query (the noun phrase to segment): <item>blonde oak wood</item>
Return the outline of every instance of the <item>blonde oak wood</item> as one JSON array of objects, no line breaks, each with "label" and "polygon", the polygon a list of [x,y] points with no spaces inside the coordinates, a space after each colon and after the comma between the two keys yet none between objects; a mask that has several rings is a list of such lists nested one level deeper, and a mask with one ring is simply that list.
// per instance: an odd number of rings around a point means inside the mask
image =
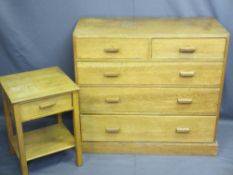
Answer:
[{"label": "blonde oak wood", "polygon": [[58,94],[69,93],[67,92],[78,90],[78,88],[67,75],[64,75],[64,73],[60,68],[56,67],[51,67],[49,68],[41,69],[32,71],[14,74],[3,76],[1,78],[1,85],[4,89],[8,95],[10,100],[12,104],[16,103],[23,102],[30,100],[33,100]]},{"label": "blonde oak wood", "polygon": [[191,39],[187,38],[183,39],[175,39],[171,38],[173,39],[153,39],[152,42],[152,59],[159,59],[163,60],[170,59],[168,60],[176,59],[180,60],[181,59],[184,61],[196,60],[203,61],[223,61],[225,49],[225,45],[226,39],[222,38],[213,39],[215,38],[207,39]]},{"label": "blonde oak wood", "polygon": [[[64,150],[75,147],[74,143],[74,139],[72,135],[67,128],[63,125],[59,124],[55,124],[44,128],[38,129],[24,133],[24,142],[25,148],[26,160],[28,161],[47,155]],[[13,144],[14,147],[18,155],[18,148],[16,142],[17,137],[14,137]]]},{"label": "blonde oak wood", "polygon": [[44,117],[47,115],[57,114],[58,113],[67,111],[72,110],[73,107],[72,102],[71,93],[67,93],[69,94],[62,94],[57,96],[53,96],[37,100],[27,102],[19,104],[19,114],[23,122],[39,118]]},{"label": "blonde oak wood", "polygon": [[203,38],[210,37],[227,37],[228,32],[216,19],[209,17],[203,17],[181,18],[126,18],[120,17],[122,18],[81,18],[77,24],[73,34],[74,38],[113,38],[111,37],[120,38],[130,38],[134,37],[139,38],[179,38],[188,37],[195,38],[199,37]]},{"label": "blonde oak wood", "polygon": [[107,59],[105,60],[114,59],[137,59],[135,60],[146,59],[148,56],[148,40],[146,39],[117,39],[113,38],[107,39],[101,38],[103,39],[91,39],[87,38],[89,39],[81,39],[76,41],[77,43],[78,48],[74,48],[74,49],[78,49],[78,55],[79,59]]},{"label": "blonde oak wood", "polygon": [[60,114],[57,114],[57,121],[60,125],[61,124],[63,123],[62,114],[62,113],[58,113]]},{"label": "blonde oak wood", "polygon": [[154,88],[146,87],[148,88],[140,87],[85,87],[80,90],[80,98],[81,102],[80,104],[81,112],[87,114],[115,114],[146,113],[169,114],[210,115],[215,115],[217,111],[218,98],[219,90],[218,88]]},{"label": "blonde oak wood", "polygon": [[[218,22],[212,18],[110,18],[106,19],[102,18],[85,18],[80,20],[75,29],[73,35],[74,51],[75,77],[76,83],[80,85],[81,89],[80,100],[80,111],[83,116],[98,116],[109,115],[99,122],[105,122],[111,120],[116,116],[125,116],[132,115],[132,121],[128,121],[129,125],[136,116],[143,116],[142,121],[151,114],[162,117],[165,116],[195,117],[202,116],[204,117],[215,116],[218,118],[210,124],[215,128],[212,132],[213,136],[213,140],[207,144],[198,142],[186,143],[173,141],[168,143],[152,141],[148,142],[139,141],[135,142],[107,141],[103,139],[101,142],[97,141],[84,141],[84,151],[92,152],[123,153],[145,153],[208,154],[215,155],[218,147],[216,143],[217,122],[219,115],[227,54],[227,49],[229,42],[229,32]],[[89,54],[90,47],[79,42],[84,40],[95,41],[107,40],[111,43],[117,40],[125,43],[118,47],[108,47],[102,50],[104,54],[115,55],[115,58],[99,57],[81,58],[79,48],[85,47],[86,53],[81,52],[81,55]],[[147,55],[144,59],[130,58],[129,54],[124,57],[116,57],[123,48],[133,48],[130,42],[126,42],[133,39],[138,40],[147,40]],[[121,134],[122,126],[106,126],[103,130],[104,134],[109,134],[112,139]],[[192,128],[183,126],[178,126],[174,132],[181,135],[190,135]],[[94,51],[90,54],[95,54],[99,55],[100,51]],[[95,45],[101,46],[104,44],[95,42]],[[141,45],[136,51],[141,51],[143,46]],[[200,134],[205,137],[205,131]],[[149,151],[145,151],[149,147]]]},{"label": "blonde oak wood", "polygon": [[217,154],[218,150],[218,146],[217,142],[209,143],[189,143],[167,142],[114,142],[103,142],[93,141],[87,142],[89,141],[84,141],[83,144],[83,148],[84,152],[90,153],[113,154],[111,153],[120,154],[150,154],[171,155],[209,155],[214,156]]},{"label": "blonde oak wood", "polygon": [[[1,87],[3,94],[4,106],[7,130],[10,147],[16,153],[20,160],[21,170],[23,175],[28,175],[27,161],[60,151],[76,147],[76,159],[77,165],[82,165],[82,159],[81,138],[80,127],[78,101],[77,90],[80,88],[65,75],[63,71],[57,67],[53,67],[49,68],[32,71],[11,75],[1,77]],[[30,121],[52,115],[53,114],[58,115],[58,124],[49,127],[31,131],[24,133],[23,130],[23,122]],[[62,113],[67,111],[73,111],[74,128],[75,132],[74,137],[64,126],[61,117]],[[16,125],[16,134],[13,133],[12,125]]]},{"label": "blonde oak wood", "polygon": [[76,62],[77,70],[76,77],[79,77],[77,81],[81,85],[142,85],[158,85],[189,86],[200,86],[219,87],[222,73],[223,69],[222,70],[223,63],[175,63],[164,63],[142,62],[80,62]]},{"label": "blonde oak wood", "polygon": [[191,98],[177,98],[177,103],[180,104],[192,104],[193,99]]},{"label": "blonde oak wood", "polygon": [[216,126],[215,135],[215,140],[217,136],[218,122],[220,115],[221,106],[222,98],[223,89],[225,77],[227,62],[228,52],[230,39],[230,35],[229,32],[226,38],[226,41],[225,50],[223,64],[224,62],[222,69],[225,71],[222,71],[221,81],[220,86],[220,91],[218,99],[218,104],[217,111],[218,109],[217,115],[218,113],[216,122],[215,124]]},{"label": "blonde oak wood", "polygon": [[189,127],[183,128],[177,127],[176,129],[176,133],[189,133],[191,130]]},{"label": "blonde oak wood", "polygon": [[79,100],[78,93],[76,92],[74,92],[72,96],[74,109],[73,112],[73,124],[75,139],[76,158],[76,163],[79,167],[80,166],[83,164],[82,153],[82,146],[81,129],[81,124],[79,112],[80,112],[79,107]]},{"label": "blonde oak wood", "polygon": [[119,133],[120,132],[120,128],[119,127],[115,128],[111,128],[107,127],[106,129],[105,127],[105,132],[108,133]]},{"label": "blonde oak wood", "polygon": [[184,77],[182,78],[189,77],[193,77],[195,75],[195,71],[180,71],[179,73],[180,77]]},{"label": "blonde oak wood", "polygon": [[11,113],[9,107],[7,103],[8,100],[6,95],[4,91],[2,90],[3,105],[4,109],[4,114],[6,122],[6,126],[8,139],[9,148],[11,153],[14,153],[14,151],[13,147],[11,143],[12,143],[12,139],[14,134],[12,122],[11,117]]},{"label": "blonde oak wood", "polygon": [[[28,168],[26,155],[26,151],[24,137],[23,128],[23,124],[20,117],[18,116],[19,112],[19,108],[17,104],[13,106],[13,110],[15,122],[16,134],[16,142],[18,150],[18,156],[20,160],[21,171],[22,175],[28,175]],[[12,144],[15,149],[13,142]],[[17,154],[16,148],[15,151]]]},{"label": "blonde oak wood", "polygon": [[[171,142],[214,142],[214,135],[216,116],[166,116],[144,115],[116,115],[112,116],[106,115],[82,115],[82,135],[83,141],[127,141],[131,142],[135,141],[150,142],[148,141]],[[188,130],[187,129],[188,127],[191,132],[184,134],[184,130]]]}]

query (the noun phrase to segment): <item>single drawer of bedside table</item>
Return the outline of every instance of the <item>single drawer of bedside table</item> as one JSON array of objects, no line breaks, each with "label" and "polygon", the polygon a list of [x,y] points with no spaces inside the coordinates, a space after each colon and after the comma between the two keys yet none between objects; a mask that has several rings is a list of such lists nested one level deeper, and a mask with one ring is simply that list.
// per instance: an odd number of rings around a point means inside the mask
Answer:
[{"label": "single drawer of bedside table", "polygon": [[144,39],[97,39],[91,38],[93,39],[78,39],[76,40],[77,44],[76,43],[77,47],[74,49],[77,49],[77,55],[79,60],[82,59],[126,59],[130,58],[135,60],[146,59],[148,56],[148,40]]},{"label": "single drawer of bedside table", "polygon": [[153,39],[152,42],[152,59],[155,60],[159,59],[166,60],[179,59],[177,60],[193,61],[197,60],[198,61],[202,60],[217,61],[222,61],[224,57],[225,47],[225,39]]},{"label": "single drawer of bedside table", "polygon": [[90,114],[131,114],[140,113],[167,114],[186,114],[193,115],[191,114],[206,115],[216,115],[218,103],[219,88],[159,88],[153,87],[149,88],[139,87],[86,87],[80,89],[80,105],[81,113]]},{"label": "single drawer of bedside table", "polygon": [[214,116],[164,116],[142,115],[112,115],[81,115],[82,131],[82,137],[83,141],[142,141],[185,142],[213,142],[214,140],[215,127],[216,117]]},{"label": "single drawer of bedside table", "polygon": [[219,62],[215,63],[171,63],[143,62],[105,62],[77,62],[77,69],[78,83],[81,85],[137,85],[141,84],[146,85],[178,85],[191,86],[195,85],[200,86],[213,86],[217,87],[220,85],[220,81],[222,73],[222,67],[223,63]]},{"label": "single drawer of bedside table", "polygon": [[22,122],[23,121],[29,121],[35,119],[44,117],[61,112],[63,112],[71,110],[73,108],[72,105],[72,100],[70,92],[69,94],[66,94],[55,96],[45,98],[20,104],[19,106],[19,110]]}]

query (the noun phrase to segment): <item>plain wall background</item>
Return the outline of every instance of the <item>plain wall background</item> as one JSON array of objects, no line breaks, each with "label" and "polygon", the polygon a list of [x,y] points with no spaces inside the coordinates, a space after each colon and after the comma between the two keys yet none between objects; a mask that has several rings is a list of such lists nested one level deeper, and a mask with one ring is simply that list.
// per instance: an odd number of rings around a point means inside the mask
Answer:
[{"label": "plain wall background", "polygon": [[[0,0],[0,75],[15,73],[34,69],[47,67],[56,65],[61,67],[70,77],[74,78],[73,66],[72,33],[76,23],[80,17],[91,17],[134,16],[173,17],[212,16],[219,20],[226,28],[231,33],[233,33],[233,9],[233,0],[19,0]],[[227,70],[224,89],[221,116],[227,118],[233,118],[233,107],[231,107],[233,103],[233,77],[233,63],[232,59],[233,55],[233,44],[230,42]],[[2,101],[0,101],[0,112],[2,112]]]}]

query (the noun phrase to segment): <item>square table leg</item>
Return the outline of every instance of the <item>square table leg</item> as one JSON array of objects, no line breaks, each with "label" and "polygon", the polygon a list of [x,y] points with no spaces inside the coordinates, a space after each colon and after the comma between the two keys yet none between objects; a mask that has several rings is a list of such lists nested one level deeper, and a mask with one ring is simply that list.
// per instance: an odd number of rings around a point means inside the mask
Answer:
[{"label": "square table leg", "polygon": [[17,115],[19,114],[18,107],[17,105],[14,105],[13,108],[15,120],[16,128],[16,134],[19,156],[21,168],[22,175],[28,175],[28,169],[26,157],[24,142],[23,129],[21,118]]},{"label": "square table leg", "polygon": [[11,153],[15,153],[12,145],[13,141],[13,129],[12,124],[10,111],[9,106],[7,103],[7,98],[4,92],[2,92],[3,102],[4,110],[4,114],[6,122],[7,137],[8,137],[9,148]]},{"label": "square table leg", "polygon": [[57,121],[59,124],[63,124],[62,113],[58,113],[60,114],[57,114]]},{"label": "square table leg", "polygon": [[80,117],[79,113],[78,92],[76,91],[74,92],[73,93],[73,123],[74,133],[75,141],[76,159],[76,163],[79,167],[80,166],[83,164],[82,153],[82,149],[81,134]]}]

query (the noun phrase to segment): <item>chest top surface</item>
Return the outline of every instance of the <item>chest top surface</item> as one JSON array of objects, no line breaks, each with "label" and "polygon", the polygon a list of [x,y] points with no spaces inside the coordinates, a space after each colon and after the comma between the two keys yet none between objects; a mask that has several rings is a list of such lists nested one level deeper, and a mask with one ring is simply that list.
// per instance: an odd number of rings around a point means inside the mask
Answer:
[{"label": "chest top surface", "polygon": [[207,17],[201,17],[197,18],[84,18],[80,19],[74,31],[73,36],[76,37],[137,37],[198,37],[224,37],[229,34],[224,28],[218,21],[213,18]]},{"label": "chest top surface", "polygon": [[48,68],[42,69],[26,72],[9,75],[3,76],[1,78],[1,85],[4,90],[12,103],[22,102],[25,101],[49,96],[64,93],[73,91],[78,89],[77,85],[59,68],[57,67],[50,67],[52,68]]}]

